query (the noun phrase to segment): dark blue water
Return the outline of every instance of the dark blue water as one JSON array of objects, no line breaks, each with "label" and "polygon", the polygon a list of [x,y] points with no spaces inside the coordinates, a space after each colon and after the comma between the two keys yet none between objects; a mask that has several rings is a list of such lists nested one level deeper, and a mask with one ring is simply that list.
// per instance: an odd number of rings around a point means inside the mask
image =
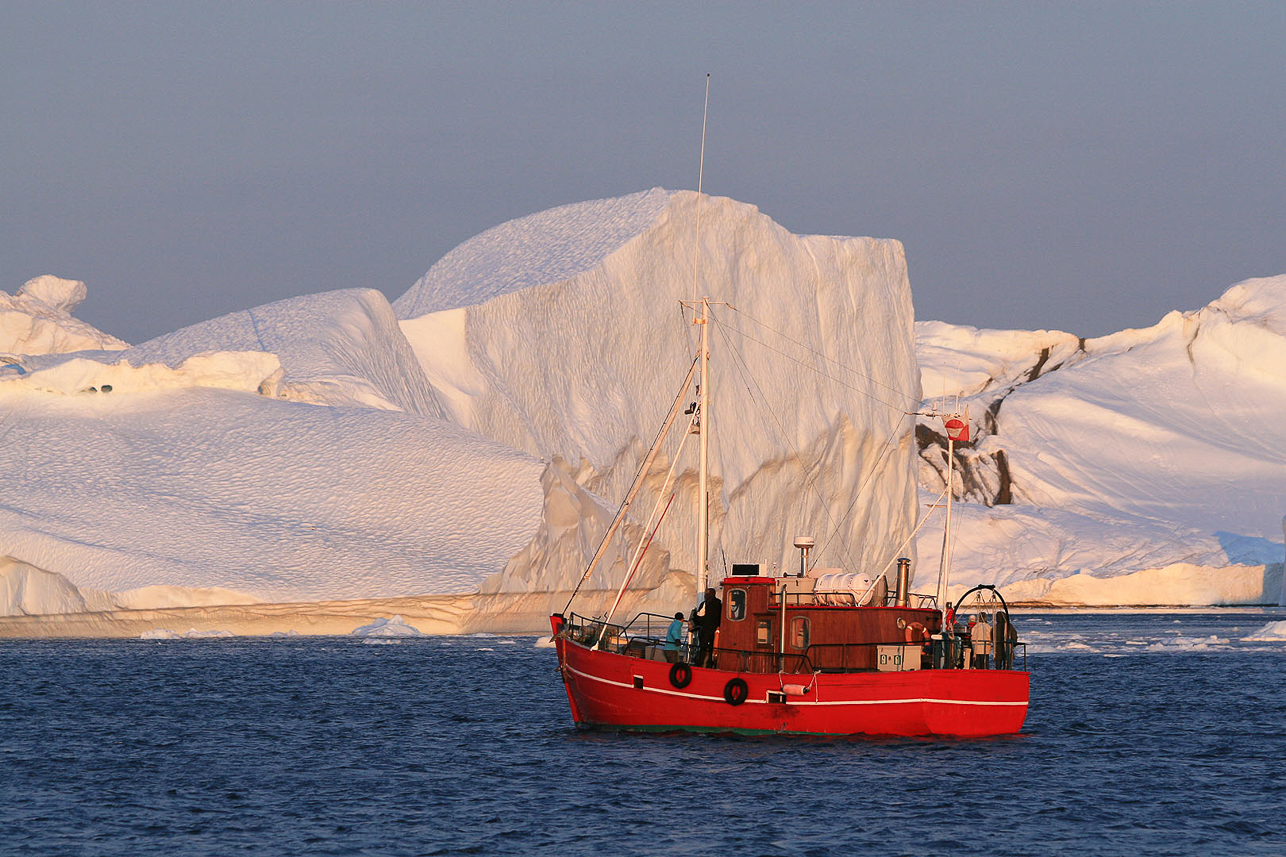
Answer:
[{"label": "dark blue water", "polygon": [[820,740],[580,733],[572,729],[552,650],[534,648],[532,638],[430,638],[376,646],[349,639],[122,641],[0,641],[0,854],[94,855],[359,854],[729,854],[1242,855],[1286,853],[1286,643],[1245,644],[1239,640],[1278,615],[1063,615],[1020,617],[1020,629],[1032,642],[1032,709],[1022,735],[988,740]]}]

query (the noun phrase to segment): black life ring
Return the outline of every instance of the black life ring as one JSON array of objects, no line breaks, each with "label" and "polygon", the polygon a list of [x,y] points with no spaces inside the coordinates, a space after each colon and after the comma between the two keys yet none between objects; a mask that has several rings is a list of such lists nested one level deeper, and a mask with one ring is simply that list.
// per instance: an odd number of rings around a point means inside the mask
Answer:
[{"label": "black life ring", "polygon": [[692,680],[693,676],[692,668],[689,664],[682,662],[678,662],[673,664],[669,672],[669,680],[672,686],[677,689],[681,689],[687,687]]},{"label": "black life ring", "polygon": [[749,691],[747,683],[742,679],[738,677],[729,680],[725,686],[724,693],[725,702],[733,706],[739,706],[747,700]]}]

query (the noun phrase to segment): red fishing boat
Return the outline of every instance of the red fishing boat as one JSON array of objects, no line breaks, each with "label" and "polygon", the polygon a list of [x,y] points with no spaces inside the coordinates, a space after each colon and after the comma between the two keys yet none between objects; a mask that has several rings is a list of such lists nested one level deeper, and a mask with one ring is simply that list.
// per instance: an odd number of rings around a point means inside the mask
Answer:
[{"label": "red fishing boat", "polygon": [[[625,627],[573,615],[552,617],[556,646],[574,721],[581,726],[640,730],[833,735],[980,736],[1014,733],[1022,728],[1028,706],[1028,672],[1012,669],[1011,657],[1021,657],[1021,643],[989,641],[991,653],[975,654],[982,646],[941,627],[941,610],[899,604],[844,606],[823,603],[815,593],[793,592],[791,584],[805,579],[755,576],[726,577],[722,582],[724,614],[711,667],[666,661],[661,637],[651,632],[664,626],[665,617],[642,614]],[[772,639],[781,628],[786,629],[784,646]]]},{"label": "red fishing boat", "polygon": [[[897,559],[896,586],[888,587],[886,569],[870,576],[809,567],[812,538],[798,537],[799,570],[783,576],[765,575],[760,564],[735,564],[719,585],[718,629],[700,652],[668,631],[675,617],[643,613],[626,623],[612,621],[630,575],[606,616],[586,617],[565,610],[550,617],[559,665],[576,725],[627,730],[802,734],[808,735],[983,736],[1015,733],[1022,728],[1028,708],[1029,676],[1025,669],[1025,647],[1017,639],[1003,598],[993,586],[974,586],[952,605],[947,604],[954,442],[968,439],[967,415],[951,414],[944,420],[948,440],[945,545],[935,594],[912,593],[910,559]],[[689,303],[700,312],[701,348],[658,437],[658,444],[676,418],[699,365],[699,400],[689,407],[689,433],[700,437],[697,594],[707,591],[707,426],[710,299]],[[655,443],[581,581],[592,575],[648,475],[659,447]],[[634,571],[647,542],[643,542],[627,568]],[[656,511],[644,532],[655,532]],[[673,467],[660,496],[669,492]]]}]

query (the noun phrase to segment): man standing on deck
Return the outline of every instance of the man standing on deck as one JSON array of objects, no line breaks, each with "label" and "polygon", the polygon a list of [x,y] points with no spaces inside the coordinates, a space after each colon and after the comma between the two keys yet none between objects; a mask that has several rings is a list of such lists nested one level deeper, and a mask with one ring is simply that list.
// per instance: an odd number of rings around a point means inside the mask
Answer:
[{"label": "man standing on deck", "polygon": [[697,651],[693,661],[696,666],[713,666],[714,635],[721,623],[722,603],[717,597],[715,589],[709,587],[705,592],[704,599],[692,613],[691,624],[698,632]]}]

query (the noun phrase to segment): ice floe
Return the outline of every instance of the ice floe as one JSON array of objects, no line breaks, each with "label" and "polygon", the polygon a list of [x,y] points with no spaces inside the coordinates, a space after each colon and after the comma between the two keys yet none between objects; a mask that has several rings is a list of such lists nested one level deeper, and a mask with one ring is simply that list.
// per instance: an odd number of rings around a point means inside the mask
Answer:
[{"label": "ice floe", "polygon": [[1241,639],[1248,642],[1286,642],[1286,620],[1269,623]]}]

